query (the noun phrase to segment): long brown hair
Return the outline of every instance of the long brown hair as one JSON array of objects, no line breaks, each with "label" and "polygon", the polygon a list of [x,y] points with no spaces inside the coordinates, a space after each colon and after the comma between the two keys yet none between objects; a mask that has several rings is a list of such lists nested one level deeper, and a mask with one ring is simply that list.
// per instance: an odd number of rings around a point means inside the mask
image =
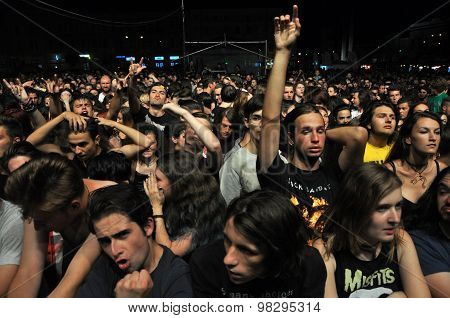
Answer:
[{"label": "long brown hair", "polygon": [[[336,194],[335,200],[326,214],[327,218],[322,236],[325,243],[326,249],[328,255],[333,252],[346,251],[354,252],[359,250],[362,245],[367,244],[363,238],[364,232],[370,224],[371,215],[376,208],[380,200],[396,189],[400,188],[402,184],[399,178],[392,172],[383,166],[373,163],[369,163],[358,167],[348,172]],[[391,245],[391,250],[388,256],[393,257],[394,247],[398,239],[396,236]]]}]

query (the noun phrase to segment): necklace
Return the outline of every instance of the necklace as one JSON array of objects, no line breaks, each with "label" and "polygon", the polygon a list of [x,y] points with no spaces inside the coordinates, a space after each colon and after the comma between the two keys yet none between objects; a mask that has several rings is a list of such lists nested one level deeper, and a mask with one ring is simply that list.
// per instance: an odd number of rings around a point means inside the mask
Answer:
[{"label": "necklace", "polygon": [[404,159],[407,163],[416,173],[415,177],[412,179],[410,181],[411,184],[415,185],[419,182],[422,182],[422,188],[426,190],[426,186],[427,178],[421,174],[426,170],[426,169],[428,166],[428,160],[421,170],[420,171],[420,167],[423,165],[415,165],[411,164],[408,160]]}]

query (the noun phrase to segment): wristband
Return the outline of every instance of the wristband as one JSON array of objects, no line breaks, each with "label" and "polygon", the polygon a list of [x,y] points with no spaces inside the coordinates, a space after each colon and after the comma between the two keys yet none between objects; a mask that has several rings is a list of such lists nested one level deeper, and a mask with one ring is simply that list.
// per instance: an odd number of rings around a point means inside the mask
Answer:
[{"label": "wristband", "polygon": [[154,220],[155,219],[159,218],[164,219],[164,215],[153,215]]}]

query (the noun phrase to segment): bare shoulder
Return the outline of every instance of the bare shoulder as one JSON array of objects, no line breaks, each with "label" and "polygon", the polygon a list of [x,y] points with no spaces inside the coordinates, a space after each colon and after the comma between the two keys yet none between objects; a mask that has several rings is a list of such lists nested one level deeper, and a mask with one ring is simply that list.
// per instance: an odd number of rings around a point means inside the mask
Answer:
[{"label": "bare shoulder", "polygon": [[439,160],[437,161],[439,166],[439,170],[441,171],[449,166],[444,162]]},{"label": "bare shoulder", "polygon": [[98,189],[114,185],[118,184],[117,183],[113,181],[94,180],[92,179],[83,179],[84,184],[86,185],[89,190],[89,192],[92,192]]}]

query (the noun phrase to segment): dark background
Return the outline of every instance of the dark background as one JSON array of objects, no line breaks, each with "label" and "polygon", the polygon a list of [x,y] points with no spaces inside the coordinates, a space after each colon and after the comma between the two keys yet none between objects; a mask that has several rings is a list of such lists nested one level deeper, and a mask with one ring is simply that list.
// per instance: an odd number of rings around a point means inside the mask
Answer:
[{"label": "dark background", "polygon": [[[95,68],[93,61],[108,68],[122,66],[116,56],[148,57],[149,66],[154,66],[154,56],[183,55],[181,0],[173,1],[88,1],[84,0],[70,1],[0,0],[0,17],[2,33],[2,43],[0,47],[0,71],[7,72],[50,70],[56,67],[60,69]],[[299,57],[298,63],[306,68],[353,62],[367,56],[361,62],[385,67],[399,67],[403,64],[444,65],[449,63],[449,51],[448,37],[450,10],[449,1],[436,0],[424,1],[329,1],[307,0],[300,3],[300,17],[302,25],[302,34],[294,54]],[[229,41],[268,41],[268,56],[273,56],[273,16],[285,13],[291,14],[293,1],[273,1],[269,6],[261,1],[203,1],[185,0],[185,27],[186,41],[223,41],[224,37]],[[241,45],[250,50],[265,54],[265,48],[263,44]],[[417,25],[411,25],[443,4],[448,4]],[[185,53],[190,53],[208,46],[187,44]],[[232,56],[237,52],[221,49],[214,52],[213,56],[227,55]],[[58,10],[49,4],[78,14],[94,18],[90,19]],[[24,15],[55,35],[53,36],[26,19]],[[80,58],[79,53],[90,54],[91,61]],[[248,63],[253,63],[259,59],[255,56]],[[385,41],[396,38],[384,47]],[[57,37],[71,46],[64,45]],[[221,63],[226,62],[226,57],[222,57]],[[200,55],[191,58],[195,62]],[[136,24],[141,20],[149,23]],[[350,48],[348,41],[351,37],[352,43]],[[400,36],[394,37],[400,32],[405,30]],[[4,3],[11,5],[15,10],[8,7]]]}]

